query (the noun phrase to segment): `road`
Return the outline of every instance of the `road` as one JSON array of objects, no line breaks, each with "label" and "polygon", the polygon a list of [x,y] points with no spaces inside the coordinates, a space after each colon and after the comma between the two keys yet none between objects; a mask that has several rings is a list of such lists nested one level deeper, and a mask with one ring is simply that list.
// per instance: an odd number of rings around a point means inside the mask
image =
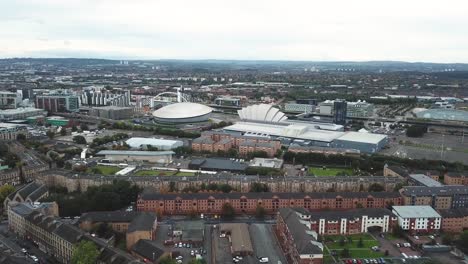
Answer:
[{"label": "road", "polygon": [[38,249],[32,242],[18,238],[17,236],[8,230],[7,222],[2,222],[0,225],[0,241],[18,255],[24,255],[21,251],[22,248],[26,248],[29,254],[34,255],[40,260],[40,263],[49,264],[54,264],[58,263],[54,259]]},{"label": "road", "polygon": [[287,262],[284,256],[276,238],[273,230],[272,225],[262,224],[253,224],[249,226],[250,235],[255,252],[257,256],[255,257],[268,257],[270,262],[277,264],[282,263],[286,264]]}]

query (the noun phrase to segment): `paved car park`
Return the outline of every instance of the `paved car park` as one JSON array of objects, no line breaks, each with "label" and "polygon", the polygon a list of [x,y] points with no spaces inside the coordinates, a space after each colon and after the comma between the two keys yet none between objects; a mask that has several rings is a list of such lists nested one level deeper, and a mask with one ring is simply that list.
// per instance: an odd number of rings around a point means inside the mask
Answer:
[{"label": "paved car park", "polygon": [[287,263],[285,258],[279,245],[274,233],[272,225],[266,224],[251,224],[249,227],[250,234],[255,253],[257,258],[268,257],[270,263]]}]

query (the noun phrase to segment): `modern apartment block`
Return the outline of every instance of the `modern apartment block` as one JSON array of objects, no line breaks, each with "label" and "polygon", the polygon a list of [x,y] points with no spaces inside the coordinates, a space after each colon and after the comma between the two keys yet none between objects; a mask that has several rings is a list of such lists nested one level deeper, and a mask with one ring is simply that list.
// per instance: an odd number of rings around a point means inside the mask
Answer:
[{"label": "modern apartment block", "polygon": [[384,192],[366,193],[362,192],[318,193],[252,193],[183,193],[177,194],[146,191],[139,196],[137,203],[137,207],[138,211],[156,212],[162,215],[186,215],[195,213],[217,215],[221,214],[223,205],[229,203],[234,209],[237,214],[255,214],[257,207],[260,206],[264,208],[268,214],[275,214],[279,209],[287,207],[302,207],[308,210],[322,210],[326,209],[335,210],[340,210],[360,208],[384,208],[390,205],[401,205],[401,198],[398,192]]},{"label": "modern apartment block", "polygon": [[360,209],[356,209],[341,211],[331,211],[309,212],[309,216],[311,228],[313,230],[319,234],[324,235],[335,235],[339,234],[346,235],[365,233],[373,229],[379,230],[381,232],[391,232],[393,228],[397,223],[397,219],[391,211],[385,208],[362,208]]},{"label": "modern apartment block", "polygon": [[408,231],[411,233],[428,233],[440,230],[442,222],[441,215],[434,210],[431,206],[393,206],[392,209],[393,213],[397,216],[399,226],[404,230]]},{"label": "modern apartment block", "polygon": [[445,186],[434,187],[418,186],[409,186],[405,187],[400,191],[402,196],[403,202],[406,205],[428,205],[433,207],[434,209],[439,210],[457,208],[468,208],[468,186],[452,185],[447,185]]},{"label": "modern apartment block", "polygon": [[313,105],[308,104],[290,103],[286,103],[284,106],[284,110],[285,112],[298,113],[311,113],[315,111],[315,106]]},{"label": "modern apartment block", "polygon": [[46,110],[53,113],[62,112],[75,112],[79,111],[79,97],[74,95],[57,93],[57,94],[40,95],[36,96],[36,107],[42,109]]},{"label": "modern apartment block", "polygon": [[4,91],[0,91],[0,109],[15,109],[21,101],[21,98],[17,93]]},{"label": "modern apartment block", "polygon": [[101,89],[94,89],[86,90],[79,98],[81,105],[90,106],[112,106],[125,107],[130,105],[131,96],[130,91],[121,90],[115,91],[109,91]]},{"label": "modern apartment block", "polygon": [[308,213],[301,210],[297,210],[293,208],[282,208],[278,211],[276,226],[276,232],[279,243],[288,263],[307,264],[319,264],[323,263],[323,244],[317,241],[318,234],[314,231],[310,229],[309,217]]},{"label": "modern apartment block", "polygon": [[[326,115],[330,115],[335,116],[335,113],[340,112],[347,117],[369,117],[373,115],[374,105],[365,101],[349,102],[345,102],[338,100],[327,100],[319,104],[319,108],[320,114]],[[335,104],[338,103],[338,105]]]}]

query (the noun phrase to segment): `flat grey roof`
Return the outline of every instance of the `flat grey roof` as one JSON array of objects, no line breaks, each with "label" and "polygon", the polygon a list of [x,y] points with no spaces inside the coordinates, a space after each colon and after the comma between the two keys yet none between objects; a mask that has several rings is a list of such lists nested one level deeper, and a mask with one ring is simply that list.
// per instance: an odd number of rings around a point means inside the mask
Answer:
[{"label": "flat grey roof", "polygon": [[443,186],[441,183],[423,174],[410,174],[410,178],[420,183],[425,186],[430,187],[436,187]]},{"label": "flat grey roof", "polygon": [[97,153],[97,155],[120,155],[139,156],[153,156],[172,155],[176,153],[172,151],[132,151],[112,150],[102,150]]},{"label": "flat grey roof", "polygon": [[431,206],[393,206],[393,210],[395,214],[403,218],[441,218],[440,214],[435,211]]}]

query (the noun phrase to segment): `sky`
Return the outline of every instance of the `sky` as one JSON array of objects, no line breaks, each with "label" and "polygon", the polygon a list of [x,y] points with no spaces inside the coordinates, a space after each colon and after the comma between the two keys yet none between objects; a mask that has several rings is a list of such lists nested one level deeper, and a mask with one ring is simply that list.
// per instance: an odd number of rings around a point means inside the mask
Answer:
[{"label": "sky", "polygon": [[251,60],[361,61],[379,60],[468,63],[468,0],[309,0],[96,0],[0,0],[0,58],[23,57],[63,57],[129,59],[226,59]]}]

